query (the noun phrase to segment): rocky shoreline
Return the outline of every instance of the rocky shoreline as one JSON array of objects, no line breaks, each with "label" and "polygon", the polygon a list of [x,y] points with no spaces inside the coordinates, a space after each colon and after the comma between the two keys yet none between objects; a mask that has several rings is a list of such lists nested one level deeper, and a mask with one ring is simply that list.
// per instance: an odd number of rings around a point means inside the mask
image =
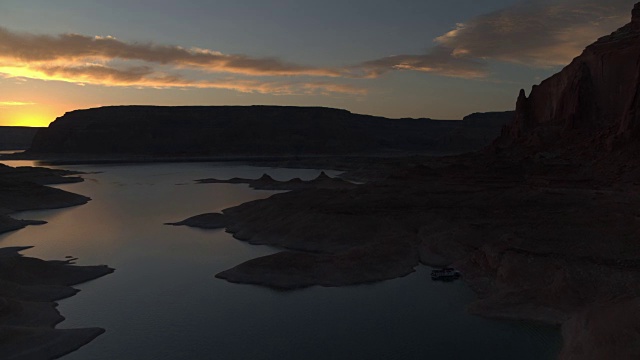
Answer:
[{"label": "rocky shoreline", "polygon": [[[58,311],[56,301],[75,295],[79,291],[71,287],[103,276],[115,271],[107,266],[75,266],[72,259],[53,261],[47,261],[23,256],[19,253],[31,247],[20,247],[0,248],[0,354],[3,359],[40,359],[45,360],[57,358],[76,350],[94,339],[106,330],[99,328],[67,329],[56,329],[55,326],[65,319]],[[17,211],[61,208],[83,204],[91,200],[86,197],[43,185],[83,181],[75,172],[31,167],[14,168],[0,165],[0,233],[17,230],[29,225],[41,225],[47,222],[15,219],[10,215]]]},{"label": "rocky shoreline", "polygon": [[[420,264],[439,266],[452,264],[462,272],[464,281],[477,293],[479,299],[468,306],[471,313],[490,318],[533,321],[564,326],[565,343],[573,348],[589,346],[580,327],[570,325],[593,304],[607,304],[620,297],[639,298],[640,292],[640,249],[636,244],[640,202],[640,187],[603,184],[599,181],[568,183],[550,180],[547,173],[538,173],[536,164],[526,167],[507,162],[497,163],[492,159],[477,157],[472,160],[461,158],[435,158],[418,166],[398,168],[383,175],[378,173],[375,180],[349,189],[301,188],[223,210],[222,214],[209,214],[189,219],[177,224],[205,228],[224,228],[237,239],[254,244],[275,246],[284,250],[275,254],[251,260],[215,275],[233,283],[255,284],[281,290],[291,290],[311,286],[344,286],[392,279],[410,274]],[[564,349],[562,359],[573,359],[572,355],[577,352]]]},{"label": "rocky shoreline", "polygon": [[107,266],[73,266],[71,261],[44,261],[39,259],[21,256],[18,252],[30,247],[0,249],[0,335],[0,351],[5,359],[54,359],[78,349],[104,332],[102,328],[64,329],[55,329],[56,325],[65,319],[58,311],[56,301],[75,295],[79,291],[71,287],[103,276],[115,271]]}]

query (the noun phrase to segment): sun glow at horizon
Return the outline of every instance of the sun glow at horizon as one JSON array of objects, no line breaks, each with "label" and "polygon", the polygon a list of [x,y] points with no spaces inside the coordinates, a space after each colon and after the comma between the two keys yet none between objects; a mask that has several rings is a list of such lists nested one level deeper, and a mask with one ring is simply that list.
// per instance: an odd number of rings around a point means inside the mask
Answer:
[{"label": "sun glow at horizon", "polygon": [[0,119],[4,121],[0,125],[1,126],[14,126],[37,127],[47,127],[55,118],[48,114],[40,113],[24,112],[26,113],[16,113],[6,119]]}]

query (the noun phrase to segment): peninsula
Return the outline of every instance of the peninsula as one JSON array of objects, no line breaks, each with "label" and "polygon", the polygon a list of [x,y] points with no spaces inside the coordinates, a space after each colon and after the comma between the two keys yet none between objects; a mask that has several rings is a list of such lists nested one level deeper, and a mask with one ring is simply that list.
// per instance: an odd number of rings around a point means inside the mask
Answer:
[{"label": "peninsula", "polygon": [[[105,331],[100,328],[68,329],[56,329],[55,325],[65,320],[57,310],[55,301],[75,295],[79,291],[71,287],[103,276],[115,271],[107,266],[73,266],[74,258],[58,261],[48,261],[22,256],[20,252],[29,249],[30,245],[22,247],[0,248],[0,354],[3,359],[38,359],[46,360],[56,358],[75,350],[91,341]],[[29,225],[43,225],[43,221],[24,220],[11,217],[12,213],[19,211],[61,208],[85,204],[89,198],[44,185],[83,181],[75,172],[69,171],[30,167],[14,168],[0,164],[0,233],[17,230]]]}]

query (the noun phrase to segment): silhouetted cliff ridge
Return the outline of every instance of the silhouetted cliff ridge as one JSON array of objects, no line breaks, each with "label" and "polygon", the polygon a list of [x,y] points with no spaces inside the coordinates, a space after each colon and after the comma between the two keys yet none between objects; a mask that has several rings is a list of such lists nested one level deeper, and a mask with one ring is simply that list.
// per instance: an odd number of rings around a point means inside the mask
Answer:
[{"label": "silhouetted cliff ridge", "polygon": [[[38,132],[30,149],[30,153],[104,154],[127,154],[160,156],[316,155],[448,152],[465,152],[481,148],[497,135],[512,113],[497,113],[494,121],[439,121],[427,119],[396,119],[354,114],[344,110],[314,107],[252,106],[206,106],[172,107],[150,106],[113,106],[72,111],[57,119],[49,127]],[[457,132],[466,135],[457,140],[451,137]]]}]

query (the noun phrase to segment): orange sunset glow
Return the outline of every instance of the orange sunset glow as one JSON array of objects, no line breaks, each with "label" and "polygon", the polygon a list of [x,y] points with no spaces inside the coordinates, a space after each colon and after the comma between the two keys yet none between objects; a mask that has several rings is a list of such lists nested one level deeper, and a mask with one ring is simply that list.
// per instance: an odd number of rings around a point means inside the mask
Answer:
[{"label": "orange sunset glow", "polygon": [[18,101],[6,101],[0,103],[0,123],[5,126],[17,126],[40,127],[46,127],[57,117],[63,115],[64,111],[62,108],[54,104]]}]

